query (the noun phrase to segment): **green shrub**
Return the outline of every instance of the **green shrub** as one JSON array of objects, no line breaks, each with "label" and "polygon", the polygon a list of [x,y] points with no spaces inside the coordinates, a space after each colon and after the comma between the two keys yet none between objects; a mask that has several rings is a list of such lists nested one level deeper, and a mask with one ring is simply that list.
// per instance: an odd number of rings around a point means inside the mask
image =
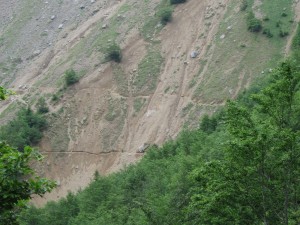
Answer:
[{"label": "green shrub", "polygon": [[288,15],[288,14],[284,12],[280,15],[283,17],[287,17]]},{"label": "green shrub", "polygon": [[279,35],[279,36],[283,38],[284,37],[288,36],[289,34],[289,32],[288,31],[284,31],[281,29],[280,28]]},{"label": "green shrub", "polygon": [[248,5],[248,4],[247,0],[243,0],[240,6],[240,10],[243,11],[245,11],[247,9]]},{"label": "green shrub", "polygon": [[262,28],[262,22],[254,16],[253,12],[250,12],[247,18],[248,31],[249,30],[251,32],[260,32]]},{"label": "green shrub", "polygon": [[268,38],[272,38],[273,36],[273,35],[270,30],[271,29],[266,28],[263,30],[263,34],[265,34]]},{"label": "green shrub", "polygon": [[276,22],[276,27],[280,27],[282,23],[280,20]]},{"label": "green shrub", "polygon": [[0,139],[6,141],[8,144],[21,150],[28,145],[36,145],[40,141],[42,137],[42,133],[47,127],[47,122],[45,118],[41,114],[33,112],[30,108],[23,108],[18,112],[17,117],[6,125],[1,127],[0,132]]},{"label": "green shrub", "polygon": [[45,100],[45,98],[41,97],[38,101],[36,105],[37,111],[38,113],[43,114],[48,113],[49,111],[49,109]]},{"label": "green shrub", "polygon": [[65,74],[65,81],[67,86],[73,85],[74,84],[78,82],[79,80],[79,78],[76,73],[73,69],[70,69],[66,71]]},{"label": "green shrub", "polygon": [[106,59],[110,61],[121,62],[122,58],[122,55],[120,46],[115,43],[109,46],[108,47],[106,51]]},{"label": "green shrub", "polygon": [[160,16],[161,23],[165,25],[166,24],[171,21],[172,17],[172,12],[173,12],[171,8],[169,7],[164,7],[166,8],[162,8],[158,13],[159,18]]},{"label": "green shrub", "polygon": [[170,0],[170,4],[177,4],[184,3],[187,1],[185,0]]},{"label": "green shrub", "polygon": [[51,101],[55,102],[59,100],[59,98],[58,93],[57,95],[56,93],[52,95],[51,100]]}]

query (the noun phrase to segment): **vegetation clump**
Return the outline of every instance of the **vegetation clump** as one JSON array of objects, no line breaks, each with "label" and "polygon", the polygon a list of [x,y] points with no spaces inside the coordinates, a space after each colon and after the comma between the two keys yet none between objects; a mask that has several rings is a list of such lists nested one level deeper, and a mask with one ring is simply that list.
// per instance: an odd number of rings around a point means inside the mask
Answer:
[{"label": "vegetation clump", "polygon": [[170,4],[179,4],[184,3],[187,1],[185,0],[170,0]]},{"label": "vegetation clump", "polygon": [[70,86],[78,82],[79,80],[79,78],[75,71],[72,69],[70,69],[66,71],[65,74],[65,78],[66,86]]},{"label": "vegetation clump", "polygon": [[248,30],[251,32],[256,32],[256,33],[261,31],[262,29],[262,24],[261,20],[257,19],[254,14],[253,12],[250,12],[247,17],[247,22]]},{"label": "vegetation clump", "polygon": [[[28,146],[18,149],[11,146],[4,142],[0,141],[0,214],[0,224],[15,225],[19,225],[18,218],[20,211],[26,207],[33,194],[42,195],[52,190],[56,186],[55,182],[37,176],[35,171],[30,166],[33,161],[38,161],[42,159],[42,155],[35,150]],[[24,129],[28,129],[28,127],[16,126],[15,129],[19,129],[19,131],[9,129],[6,131],[13,132],[10,137],[18,139],[20,135],[24,135]],[[10,92],[0,86],[0,100],[4,100]],[[27,122],[34,124],[38,121],[33,117],[27,115]],[[31,114],[29,110],[26,114]],[[12,125],[17,123],[9,124]]]},{"label": "vegetation clump", "polygon": [[240,10],[243,11],[244,11],[248,8],[248,4],[247,0],[242,0],[242,2],[240,6]]},{"label": "vegetation clump", "polygon": [[39,98],[39,99],[36,105],[37,111],[38,113],[43,114],[48,113],[49,111],[49,110],[48,106],[44,97],[43,97]]},{"label": "vegetation clump", "polygon": [[18,113],[15,119],[11,121],[6,125],[2,126],[0,130],[0,140],[5,141],[12,146],[17,148],[20,150],[24,149],[25,146],[36,145],[41,139],[43,134],[42,133],[47,127],[47,122],[45,118],[40,114],[35,112],[29,108],[22,108]]},{"label": "vegetation clump", "polygon": [[173,11],[171,7],[165,7],[161,9],[158,13],[159,16],[162,24],[164,25],[171,21],[172,19],[172,13]]},{"label": "vegetation clump", "polygon": [[108,46],[108,47],[106,51],[106,59],[110,61],[114,61],[115,62],[120,63],[122,59],[122,54],[120,46],[115,43]]},{"label": "vegetation clump", "polygon": [[263,34],[265,34],[268,38],[272,38],[273,36],[273,35],[270,30],[271,29],[266,28],[263,30]]}]

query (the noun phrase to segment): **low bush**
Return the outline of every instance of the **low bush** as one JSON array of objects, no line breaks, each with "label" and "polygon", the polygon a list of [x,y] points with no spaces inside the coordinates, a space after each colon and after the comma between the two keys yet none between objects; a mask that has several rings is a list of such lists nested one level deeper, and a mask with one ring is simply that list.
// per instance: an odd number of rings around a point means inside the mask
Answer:
[{"label": "low bush", "polygon": [[283,31],[282,28],[279,32],[279,37],[282,37],[283,38],[289,35],[289,32],[287,31]]},{"label": "low bush", "polygon": [[273,36],[273,35],[270,30],[271,29],[266,28],[263,30],[263,34],[265,34],[268,38],[272,38]]},{"label": "low bush", "polygon": [[159,15],[162,24],[164,25],[171,21],[172,19],[172,12],[173,12],[171,8],[169,7],[164,7],[166,8],[162,8],[158,13],[158,17]]},{"label": "low bush", "polygon": [[251,32],[260,32],[262,29],[262,23],[259,19],[258,20],[255,16],[253,12],[250,12],[247,18],[248,31],[249,30]]},{"label": "low bush", "polygon": [[67,86],[73,85],[74,84],[78,82],[79,80],[79,78],[76,73],[73,69],[70,69],[66,71],[65,74],[65,81]]},{"label": "low bush", "polygon": [[38,113],[43,114],[48,113],[49,111],[49,109],[46,102],[44,97],[43,97],[39,98],[39,99],[36,105],[37,111]]},{"label": "low bush", "polygon": [[170,4],[177,4],[184,3],[187,1],[185,0],[170,0]]},{"label": "low bush", "polygon": [[122,58],[122,55],[120,46],[115,43],[109,46],[108,47],[106,51],[106,59],[110,61],[121,62]]},{"label": "low bush", "polygon": [[240,10],[243,11],[245,11],[247,9],[248,5],[248,4],[247,0],[243,0],[240,6]]}]

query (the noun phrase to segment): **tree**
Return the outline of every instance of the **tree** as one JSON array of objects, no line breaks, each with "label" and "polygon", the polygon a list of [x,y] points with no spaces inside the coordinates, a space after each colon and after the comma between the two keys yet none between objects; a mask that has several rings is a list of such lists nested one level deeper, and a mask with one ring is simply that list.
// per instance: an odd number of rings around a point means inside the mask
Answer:
[{"label": "tree", "polygon": [[1,127],[0,132],[0,139],[5,141],[12,146],[16,147],[21,151],[25,146],[30,145],[36,145],[40,141],[42,137],[42,133],[47,127],[47,121],[43,116],[38,113],[33,112],[30,108],[22,108],[17,114],[16,118],[9,122],[8,124]]},{"label": "tree", "polygon": [[300,161],[299,122],[300,110],[299,97],[300,73],[290,60],[281,64],[273,74],[271,83],[259,93],[252,96],[254,104],[252,109],[237,102],[228,102],[225,120],[230,137],[229,141],[224,150],[226,155],[222,161],[213,161],[205,164],[192,174],[192,178],[199,186],[195,188],[190,207],[190,214],[196,211],[198,223],[205,224],[299,224],[300,180]]},{"label": "tree", "polygon": [[[3,142],[0,142],[0,216],[0,224],[11,225],[17,224],[17,217],[20,210],[26,206],[26,204],[31,198],[33,194],[43,195],[45,193],[51,191],[55,187],[55,183],[44,178],[42,178],[36,175],[34,170],[30,166],[32,160],[41,160],[42,156],[35,150],[28,146],[20,151],[18,149],[14,148]],[[0,93],[1,99],[5,99],[7,93],[4,88],[0,87]]]},{"label": "tree", "polygon": [[79,79],[76,73],[73,69],[70,69],[66,71],[65,74],[65,81],[67,86],[73,85],[74,84],[78,82],[79,80]]}]

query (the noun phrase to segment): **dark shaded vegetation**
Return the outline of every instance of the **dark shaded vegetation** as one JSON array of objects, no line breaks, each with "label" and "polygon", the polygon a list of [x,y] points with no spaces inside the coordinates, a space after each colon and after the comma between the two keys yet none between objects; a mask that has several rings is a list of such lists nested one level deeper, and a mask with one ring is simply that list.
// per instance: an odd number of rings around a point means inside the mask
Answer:
[{"label": "dark shaded vegetation", "polygon": [[10,145],[15,147],[21,150],[26,146],[32,145],[36,145],[41,139],[43,134],[42,133],[47,127],[47,122],[45,118],[39,113],[35,113],[34,111],[29,108],[22,108],[17,114],[16,118],[11,121],[6,125],[2,126],[0,129],[0,140],[5,141]]},{"label": "dark shaded vegetation", "polygon": [[170,0],[170,4],[177,4],[184,3],[188,0]]},{"label": "dark shaded vegetation", "polygon": [[107,47],[106,52],[106,60],[111,61],[117,62],[120,63],[122,59],[122,55],[120,46],[115,43]]},{"label": "dark shaded vegetation", "polygon": [[257,19],[254,14],[253,12],[250,12],[247,17],[247,22],[248,30],[251,32],[260,32],[262,29],[262,24],[261,20]]},{"label": "dark shaded vegetation", "polygon": [[[11,225],[18,225],[17,219],[20,211],[26,207],[33,194],[42,195],[52,190],[56,186],[55,182],[39,177],[36,173],[29,165],[34,161],[39,161],[43,158],[37,151],[28,146],[23,149],[18,149],[11,146],[4,142],[0,141],[0,224]],[[42,127],[43,126],[40,121],[32,116],[32,111],[29,110],[18,113],[19,119],[32,124],[38,127]],[[0,86],[0,102],[13,93],[4,88]],[[11,131],[8,125],[7,127],[7,131]],[[10,135],[17,134],[14,133]]]},{"label": "dark shaded vegetation", "polygon": [[189,131],[185,130],[175,140],[165,143],[162,147],[152,146],[139,163],[107,177],[96,175],[94,181],[84,190],[75,195],[71,194],[57,203],[49,202],[44,209],[32,207],[22,213],[19,219],[21,225],[33,224],[38,225],[46,224],[50,225],[67,224],[71,225],[122,224],[179,224],[220,224],[224,225],[241,224],[300,224],[300,218],[300,158],[299,154],[300,148],[299,137],[300,125],[299,121],[300,111],[300,72],[294,61],[286,61],[274,70],[267,85],[258,86],[245,93],[236,101],[230,101],[222,111],[213,117],[204,116],[198,130]]},{"label": "dark shaded vegetation", "polygon": [[173,9],[170,7],[165,7],[161,9],[160,9],[158,13],[159,16],[162,24],[164,25],[171,21],[172,19],[172,15]]},{"label": "dark shaded vegetation", "polygon": [[49,112],[49,110],[48,106],[44,97],[40,97],[42,98],[39,98],[37,104],[36,103],[37,112],[41,114],[44,114]]}]

